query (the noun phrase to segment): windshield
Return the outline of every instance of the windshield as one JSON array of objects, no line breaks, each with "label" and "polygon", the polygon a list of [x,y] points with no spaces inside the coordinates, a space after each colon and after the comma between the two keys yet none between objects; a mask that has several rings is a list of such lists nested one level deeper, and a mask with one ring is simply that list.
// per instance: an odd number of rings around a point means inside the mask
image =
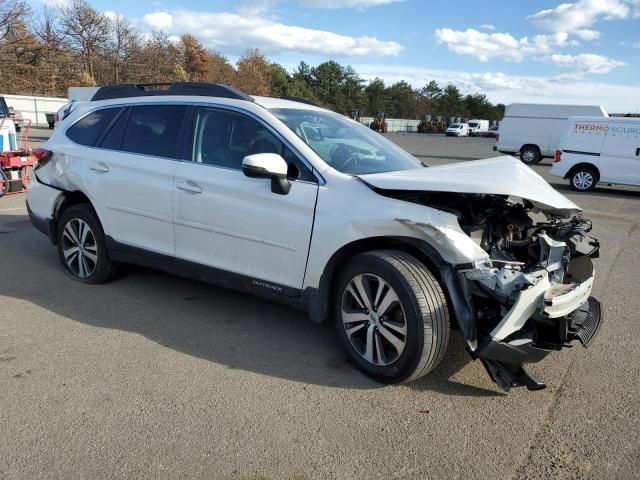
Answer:
[{"label": "windshield", "polygon": [[328,164],[332,167],[343,173],[356,175],[422,168],[423,164],[406,152],[379,134],[338,114],[332,112],[298,109],[274,109],[270,111],[284,123]]},{"label": "windshield", "polygon": [[468,127],[475,128],[478,126],[478,123],[475,122],[470,122],[468,125],[470,126]]},{"label": "windshield", "polygon": [[449,128],[453,129],[457,129],[460,128],[460,125],[456,124],[451,124]]}]

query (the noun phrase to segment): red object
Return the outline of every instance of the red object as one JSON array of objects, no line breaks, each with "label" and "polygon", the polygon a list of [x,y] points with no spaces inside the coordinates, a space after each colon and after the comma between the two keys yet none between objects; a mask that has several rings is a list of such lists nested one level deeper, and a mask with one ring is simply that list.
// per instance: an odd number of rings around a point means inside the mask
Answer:
[{"label": "red object", "polygon": [[[31,124],[31,120],[18,118],[13,120],[23,121],[23,128],[24,148],[19,150],[0,152],[0,169],[3,173],[0,176],[0,197],[6,194],[22,193],[27,190],[33,170],[39,159],[29,151],[28,144],[28,134]],[[3,117],[0,121],[0,128],[5,120]],[[37,149],[46,152],[48,152],[44,149]]]},{"label": "red object", "polygon": [[555,155],[554,163],[560,162],[561,161],[562,151],[560,150],[556,150]]},{"label": "red object", "polygon": [[32,153],[35,158],[36,158],[38,162],[41,162],[46,160],[51,157],[52,153],[51,151],[43,148],[35,148]]},{"label": "red object", "polygon": [[426,408],[420,408],[422,409],[418,409],[417,412],[421,414],[426,414],[430,413],[430,410]]}]

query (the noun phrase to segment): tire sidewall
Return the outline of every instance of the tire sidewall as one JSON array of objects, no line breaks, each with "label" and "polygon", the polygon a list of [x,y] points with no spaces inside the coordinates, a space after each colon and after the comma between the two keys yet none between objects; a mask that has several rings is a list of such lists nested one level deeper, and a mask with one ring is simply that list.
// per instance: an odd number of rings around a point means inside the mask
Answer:
[{"label": "tire sidewall", "polygon": [[[424,345],[424,331],[423,320],[417,300],[410,286],[399,272],[385,261],[372,255],[361,255],[354,258],[339,276],[334,297],[334,319],[339,339],[346,351],[350,361],[375,379],[384,383],[394,383],[401,382],[410,376],[414,371],[419,363]],[[381,277],[392,287],[398,296],[404,310],[407,327],[406,345],[403,352],[397,360],[390,365],[384,366],[373,365],[365,360],[353,347],[344,329],[342,318],[342,302],[344,290],[348,283],[357,275],[369,273]]]},{"label": "tire sidewall", "polygon": [[[95,284],[104,282],[110,275],[109,271],[111,267],[110,261],[107,254],[106,244],[103,230],[98,219],[92,208],[85,204],[71,206],[62,213],[57,223],[56,240],[59,259],[67,276],[78,282],[90,284]],[[62,237],[65,226],[73,219],[79,219],[84,221],[90,227],[97,245],[98,261],[93,273],[89,276],[85,278],[78,277],[70,270],[64,258],[62,247]]]}]

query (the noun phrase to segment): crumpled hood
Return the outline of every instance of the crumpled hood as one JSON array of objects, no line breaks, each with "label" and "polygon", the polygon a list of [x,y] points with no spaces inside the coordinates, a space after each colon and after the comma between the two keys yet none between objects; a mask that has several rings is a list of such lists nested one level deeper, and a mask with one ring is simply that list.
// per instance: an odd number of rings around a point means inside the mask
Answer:
[{"label": "crumpled hood", "polygon": [[514,157],[508,155],[489,159],[463,162],[420,169],[361,175],[357,176],[366,183],[376,188],[388,190],[429,191],[504,195],[525,198],[542,210],[562,215],[569,215],[581,211],[580,207],[558,192],[533,170]]}]

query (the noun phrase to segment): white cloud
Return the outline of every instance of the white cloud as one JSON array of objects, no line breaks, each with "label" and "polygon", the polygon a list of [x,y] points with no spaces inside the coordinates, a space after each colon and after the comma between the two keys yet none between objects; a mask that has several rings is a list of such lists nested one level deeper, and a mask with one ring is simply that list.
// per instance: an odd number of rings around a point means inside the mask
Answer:
[{"label": "white cloud", "polygon": [[616,68],[626,65],[624,62],[614,60],[604,56],[595,54],[584,53],[576,55],[565,55],[555,54],[544,58],[544,61],[551,63],[564,68],[570,68],[577,72],[597,74],[605,74]]},{"label": "white cloud", "polygon": [[632,47],[636,48],[640,48],[640,41],[636,41],[638,42],[634,42],[632,45]]},{"label": "white cloud", "polygon": [[303,4],[310,7],[331,9],[350,8],[365,8],[389,4],[399,2],[404,0],[302,0]]},{"label": "white cloud", "polygon": [[155,12],[144,15],[143,21],[148,27],[174,35],[191,33],[207,47],[223,51],[226,55],[234,55],[250,48],[258,48],[268,54],[276,54],[287,51],[340,57],[355,56],[397,56],[403,48],[398,42],[384,41],[368,36],[354,37],[326,31],[284,24],[254,15],[243,15],[232,13],[215,13],[178,10],[171,12]]},{"label": "white cloud", "polygon": [[486,33],[470,28],[464,31],[459,31],[448,28],[442,28],[435,31],[437,43],[446,43],[450,51],[460,54],[469,55],[483,62],[487,62],[491,58],[496,57],[511,61],[520,62],[527,56],[538,54],[549,53],[556,47],[574,44],[568,40],[568,35],[561,31],[552,35],[537,35],[531,38],[525,37],[518,39],[507,33]]},{"label": "white cloud", "polygon": [[630,0],[579,0],[573,3],[563,3],[554,8],[550,9],[542,10],[528,17],[536,26],[555,32],[567,32],[571,33],[586,29],[601,20],[621,19],[626,18],[630,15],[631,11],[629,7]]},{"label": "white cloud", "polygon": [[152,12],[154,13],[145,14],[143,17],[143,22],[150,27],[155,30],[170,30],[172,26],[173,21],[173,17],[170,13],[164,12]]},{"label": "white cloud", "polygon": [[590,41],[598,39],[601,37],[601,33],[599,31],[588,29],[578,29],[572,32],[574,34],[583,40],[588,41]]},{"label": "white cloud", "polygon": [[352,66],[368,81],[379,76],[388,84],[406,79],[414,88],[420,88],[433,79],[442,86],[452,82],[465,93],[485,93],[493,103],[507,103],[517,102],[603,105],[608,111],[621,113],[636,112],[640,110],[640,86],[631,86],[589,81],[563,76],[517,76],[496,72],[473,73],[451,70],[445,70],[389,65],[356,64]]},{"label": "white cloud", "polygon": [[492,31],[496,29],[496,27],[492,24],[482,24],[478,26],[478,28],[486,30],[488,30]]}]

